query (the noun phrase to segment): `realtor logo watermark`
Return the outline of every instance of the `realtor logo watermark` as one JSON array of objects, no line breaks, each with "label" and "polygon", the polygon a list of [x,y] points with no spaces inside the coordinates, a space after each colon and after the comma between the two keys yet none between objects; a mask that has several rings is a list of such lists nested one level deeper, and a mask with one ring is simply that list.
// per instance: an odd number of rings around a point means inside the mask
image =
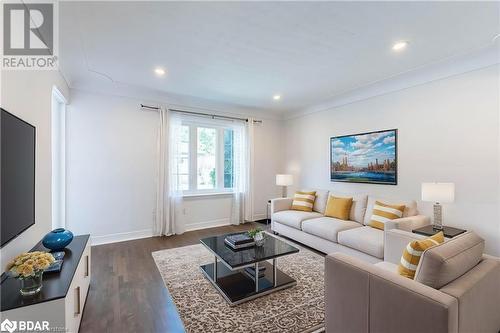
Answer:
[{"label": "realtor logo watermark", "polygon": [[23,2],[4,2],[2,6],[3,30],[2,35],[3,39],[2,48],[2,69],[36,70],[45,69],[53,70],[57,68],[58,35],[57,2],[43,1],[45,2],[28,1]]}]

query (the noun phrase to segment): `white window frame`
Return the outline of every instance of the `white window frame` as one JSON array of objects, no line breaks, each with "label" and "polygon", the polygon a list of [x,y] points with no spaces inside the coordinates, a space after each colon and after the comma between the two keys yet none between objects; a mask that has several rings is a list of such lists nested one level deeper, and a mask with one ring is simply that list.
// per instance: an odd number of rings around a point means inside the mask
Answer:
[{"label": "white window frame", "polygon": [[[209,122],[197,121],[182,121],[182,126],[189,126],[189,189],[183,191],[183,195],[190,196],[216,194],[228,194],[233,193],[234,189],[232,188],[224,188],[224,130],[228,129],[233,130],[229,127],[215,124]],[[198,133],[197,128],[212,128],[217,130],[216,139],[216,146],[215,151],[216,159],[216,163],[215,167],[216,171],[216,185],[214,189],[198,189],[197,169],[198,155],[197,156]]]}]

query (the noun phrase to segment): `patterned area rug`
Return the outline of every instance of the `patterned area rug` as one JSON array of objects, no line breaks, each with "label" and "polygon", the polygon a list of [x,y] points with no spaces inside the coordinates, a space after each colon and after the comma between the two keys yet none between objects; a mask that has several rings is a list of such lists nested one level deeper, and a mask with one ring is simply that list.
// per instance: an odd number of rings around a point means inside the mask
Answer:
[{"label": "patterned area rug", "polygon": [[229,306],[225,300],[205,278],[199,268],[201,264],[212,262],[213,256],[202,244],[153,252],[152,255],[164,281],[176,305],[187,332],[222,332],[226,333],[235,332],[324,332],[324,257],[302,248],[299,253],[278,258],[278,267],[297,281],[297,285],[293,287],[279,291],[233,307]]}]

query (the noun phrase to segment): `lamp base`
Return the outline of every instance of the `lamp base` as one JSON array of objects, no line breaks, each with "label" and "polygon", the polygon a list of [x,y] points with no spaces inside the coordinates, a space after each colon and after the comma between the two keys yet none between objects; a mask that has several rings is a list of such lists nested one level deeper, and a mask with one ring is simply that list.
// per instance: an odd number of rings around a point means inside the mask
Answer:
[{"label": "lamp base", "polygon": [[435,203],[433,207],[434,209],[434,220],[433,229],[438,230],[443,230],[442,215],[442,207],[439,203]]},{"label": "lamp base", "polygon": [[287,196],[287,186],[282,186],[282,198],[286,198]]}]

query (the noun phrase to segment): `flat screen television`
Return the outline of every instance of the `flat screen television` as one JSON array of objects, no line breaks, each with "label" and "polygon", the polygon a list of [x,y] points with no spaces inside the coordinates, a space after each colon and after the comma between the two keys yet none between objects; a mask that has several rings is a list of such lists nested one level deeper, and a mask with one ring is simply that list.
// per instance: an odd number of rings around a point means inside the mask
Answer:
[{"label": "flat screen television", "polygon": [[0,212],[1,218],[1,242],[0,247],[2,247],[10,241],[15,238],[35,223],[35,149],[36,131],[35,127],[1,108],[1,114],[0,121],[1,177],[0,175],[1,201]]}]

